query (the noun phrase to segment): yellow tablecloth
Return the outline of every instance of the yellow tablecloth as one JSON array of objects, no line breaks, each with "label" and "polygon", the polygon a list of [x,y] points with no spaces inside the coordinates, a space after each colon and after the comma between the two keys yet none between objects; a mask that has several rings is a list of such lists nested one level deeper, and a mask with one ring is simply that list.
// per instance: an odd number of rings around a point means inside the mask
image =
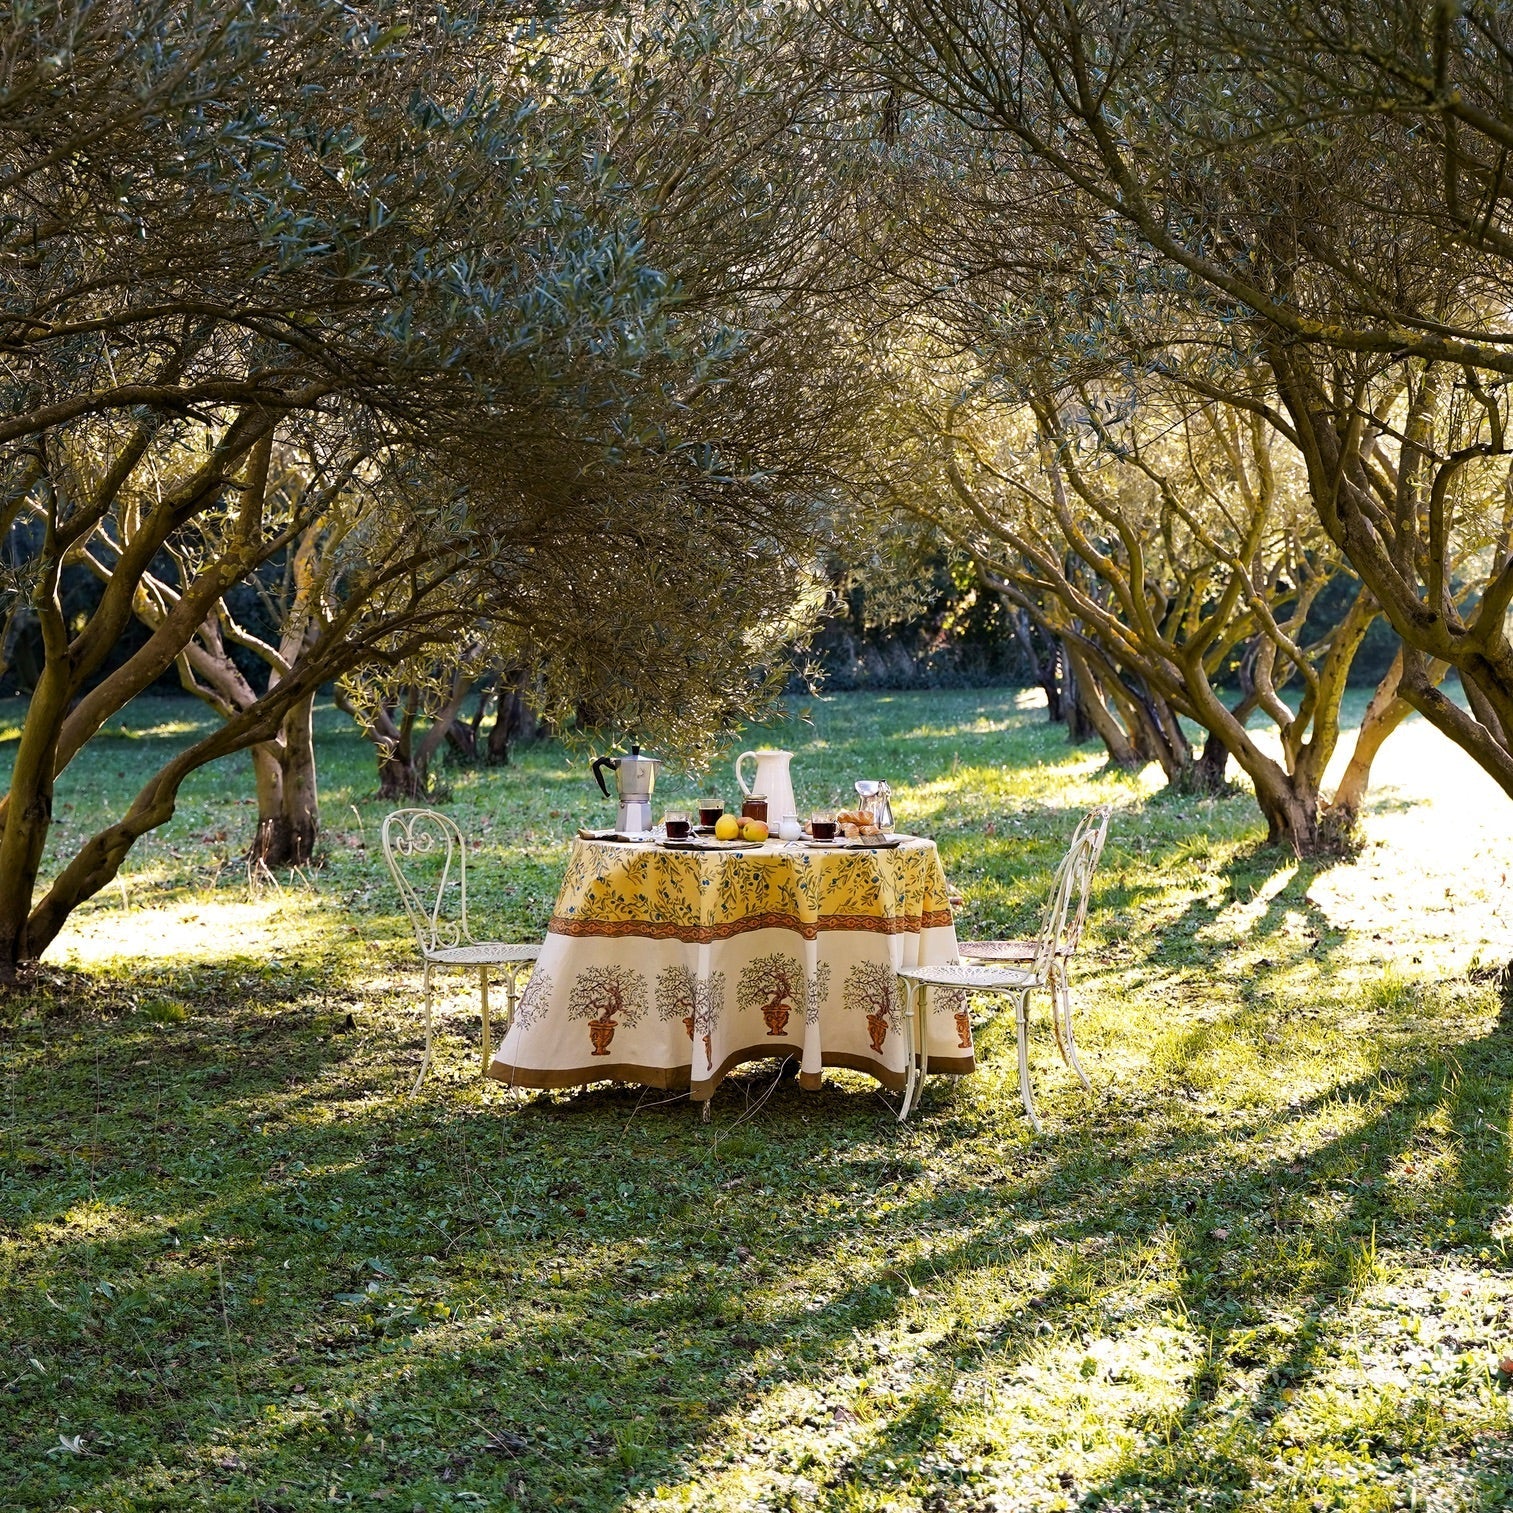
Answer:
[{"label": "yellow tablecloth", "polygon": [[[541,953],[489,1075],[520,1087],[562,1087],[615,1078],[663,1088],[689,1087],[694,1100],[706,1100],[731,1068],[749,1059],[788,1055],[799,1058],[801,1085],[817,1088],[823,1066],[844,1066],[866,1071],[890,1088],[902,1087],[906,1070],[901,1001],[894,974],[900,967],[954,961],[956,941],[946,882],[934,842],[911,838],[893,850],[829,851],[773,842],[738,852],[669,851],[656,846],[577,840]],[[974,1070],[969,1020],[958,995],[936,993],[924,1025],[929,1071],[960,1075]]]}]

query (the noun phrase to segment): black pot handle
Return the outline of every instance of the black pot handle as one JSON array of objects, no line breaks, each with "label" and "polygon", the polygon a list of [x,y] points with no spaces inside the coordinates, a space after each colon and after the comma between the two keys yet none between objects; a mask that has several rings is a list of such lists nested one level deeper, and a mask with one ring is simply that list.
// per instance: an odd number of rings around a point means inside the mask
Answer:
[{"label": "black pot handle", "polygon": [[601,790],[605,797],[610,797],[609,791],[604,779],[602,769],[606,767],[613,769],[618,766],[618,758],[601,756],[593,761],[591,770]]}]

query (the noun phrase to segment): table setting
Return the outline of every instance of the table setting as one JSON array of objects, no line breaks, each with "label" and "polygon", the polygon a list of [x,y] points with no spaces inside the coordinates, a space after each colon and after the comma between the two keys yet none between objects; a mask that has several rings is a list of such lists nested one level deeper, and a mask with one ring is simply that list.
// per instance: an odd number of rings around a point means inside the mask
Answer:
[{"label": "table setting", "polygon": [[740,805],[729,813],[714,794],[689,807],[672,806],[653,824],[653,797],[660,760],[633,746],[627,754],[595,758],[590,770],[601,791],[618,802],[614,827],[581,830],[575,839],[538,961],[489,1065],[489,1076],[519,1088],[563,1088],[611,1079],[688,1093],[705,1104],[732,1069],[755,1059],[794,1058],[801,1088],[817,1089],[825,1068],[861,1070],[894,1092],[905,1088],[913,1061],[930,1074],[965,1075],[975,1068],[970,1025],[960,994],[934,993],[919,1025],[906,1021],[898,971],[956,961],[957,944],[948,886],[933,840],[897,831],[887,782],[861,778],[852,809],[812,808],[804,821],[792,787],[792,753],[771,748],[742,753],[734,765]]}]

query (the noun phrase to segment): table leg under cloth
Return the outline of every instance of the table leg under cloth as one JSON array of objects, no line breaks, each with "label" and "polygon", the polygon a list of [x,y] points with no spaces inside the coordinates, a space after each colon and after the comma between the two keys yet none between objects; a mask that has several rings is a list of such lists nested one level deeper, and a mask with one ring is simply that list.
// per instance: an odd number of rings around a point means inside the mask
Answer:
[{"label": "table leg under cloth", "polygon": [[[491,1076],[516,1086],[542,1088],[618,1080],[668,1089],[688,1088],[694,1101],[706,1101],[731,1069],[754,1059],[791,1056],[798,1061],[801,1087],[817,1089],[825,1066],[866,1071],[890,1090],[903,1090],[909,1072],[899,967],[954,962],[957,952],[943,874],[932,842],[912,841],[892,852],[818,853],[773,846],[731,855],[679,853],[579,841],[538,963],[489,1069]],[[933,996],[923,1029],[923,1069],[960,1076],[975,1069],[969,1021],[948,993]]]}]

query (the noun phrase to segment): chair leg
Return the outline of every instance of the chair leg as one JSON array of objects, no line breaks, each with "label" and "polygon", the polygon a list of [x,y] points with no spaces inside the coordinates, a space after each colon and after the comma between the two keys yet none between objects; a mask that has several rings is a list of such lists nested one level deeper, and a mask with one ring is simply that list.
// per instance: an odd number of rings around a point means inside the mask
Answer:
[{"label": "chair leg", "polygon": [[1063,1028],[1063,1054],[1068,1064],[1078,1077],[1084,1089],[1091,1092],[1091,1085],[1078,1056],[1074,1035],[1070,991],[1064,964],[1058,963],[1056,978],[1061,998],[1061,1020]]},{"label": "chair leg", "polygon": [[425,963],[423,977],[426,1038],[423,1060],[412,1089],[412,1095],[418,1093],[427,1072],[431,1058],[433,1037],[432,1020],[432,989],[433,965],[428,959]]},{"label": "chair leg", "polygon": [[1029,1122],[1038,1134],[1042,1128],[1034,1109],[1031,1092],[1028,1056],[1028,1011],[1029,989],[1018,992],[1016,1011],[1020,1089],[1023,1103]]},{"label": "chair leg", "polygon": [[481,963],[479,968],[482,1024],[482,1062],[481,1075],[486,1077],[490,1059],[491,1026],[490,1015],[488,965]]},{"label": "chair leg", "polygon": [[506,1019],[503,1027],[506,1034],[513,1025],[514,1018],[520,994],[519,985],[519,967],[510,967],[508,971],[506,990]]},{"label": "chair leg", "polygon": [[905,1083],[897,1116],[898,1122],[903,1123],[908,1116],[914,1091],[916,1075],[914,1005],[914,984],[903,981],[903,1019],[906,1060]]},{"label": "chair leg", "polygon": [[917,1110],[921,1103],[928,1073],[928,986],[919,983],[915,1024],[915,1059],[918,1069],[915,1093],[911,1110]]},{"label": "chair leg", "polygon": [[1070,1066],[1061,1009],[1061,1002],[1057,975],[1060,962],[1053,962],[1049,969],[1049,981],[1045,984],[1050,1003],[1051,1020],[1055,1042],[1064,1062]]}]

